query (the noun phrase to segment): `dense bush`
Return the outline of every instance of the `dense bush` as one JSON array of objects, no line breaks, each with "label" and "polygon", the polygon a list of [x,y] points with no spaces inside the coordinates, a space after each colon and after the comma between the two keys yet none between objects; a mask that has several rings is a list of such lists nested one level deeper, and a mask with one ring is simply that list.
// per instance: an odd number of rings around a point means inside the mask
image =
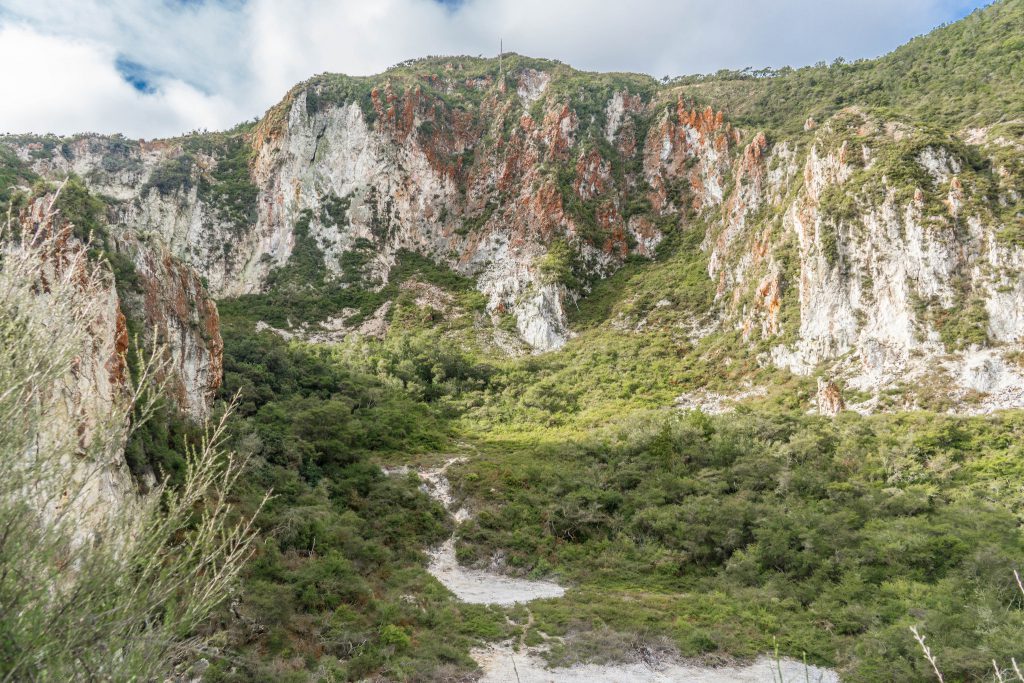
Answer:
[{"label": "dense bush", "polygon": [[276,495],[257,519],[263,541],[244,578],[244,596],[226,633],[239,657],[216,662],[208,677],[212,681],[282,680],[287,674],[303,681],[311,671],[329,670],[336,680],[358,680],[377,673],[399,680],[430,680],[440,668],[464,672],[473,668],[467,649],[479,638],[507,632],[501,611],[457,603],[425,572],[423,551],[450,532],[445,512],[419,490],[416,478],[384,476],[375,460],[392,452],[434,452],[447,445],[450,431],[444,412],[430,403],[454,379],[473,372],[424,343],[396,341],[372,357],[353,364],[338,350],[290,345],[271,333],[251,334],[247,321],[227,316],[225,320],[225,396],[238,394],[239,420],[234,423],[236,445],[257,457],[242,505],[253,506],[260,491],[270,487]]},{"label": "dense bush", "polygon": [[31,185],[37,178],[36,174],[17,156],[11,148],[4,144],[0,144],[0,205],[5,211],[10,200],[15,187],[19,185]]},{"label": "dense bush", "polygon": [[[591,436],[526,448],[506,442],[482,459],[455,471],[459,488],[479,513],[461,535],[460,557],[484,564],[499,552],[513,571],[554,573],[586,595],[606,594],[601,620],[616,620],[619,630],[651,629],[670,638],[688,655],[718,649],[738,655],[767,650],[776,636],[785,650],[839,666],[853,680],[922,680],[928,677],[927,663],[917,657],[907,626],[920,623],[943,658],[945,674],[959,681],[985,675],[993,658],[1021,654],[1015,635],[1024,623],[1011,572],[1024,558],[1019,526],[1024,499],[1016,482],[1022,470],[1019,444],[1024,425],[1020,415],[973,419],[924,414],[865,418],[848,414],[834,421],[795,414],[759,411],[714,418],[699,414],[635,417]],[[587,622],[577,610],[592,611],[570,596],[563,604],[544,604],[536,609],[543,629],[558,633]],[[636,602],[679,601],[703,593],[707,611],[634,612]],[[690,639],[694,628],[705,634],[698,645]]]},{"label": "dense bush", "polygon": [[786,68],[773,72],[766,78],[749,73],[726,72],[700,79],[695,86],[681,79],[681,89],[702,101],[711,100],[724,107],[734,122],[789,133],[798,133],[809,115],[820,121],[843,108],[853,105],[877,107],[955,129],[965,126],[979,126],[1018,119],[1024,114],[1024,102],[1019,85],[1024,79],[1024,65],[1019,57],[1022,44],[1020,29],[1024,14],[1020,1],[997,2],[973,13],[963,20],[915,39],[878,60],[860,60],[850,63],[840,59],[829,65],[822,64],[796,69]]}]

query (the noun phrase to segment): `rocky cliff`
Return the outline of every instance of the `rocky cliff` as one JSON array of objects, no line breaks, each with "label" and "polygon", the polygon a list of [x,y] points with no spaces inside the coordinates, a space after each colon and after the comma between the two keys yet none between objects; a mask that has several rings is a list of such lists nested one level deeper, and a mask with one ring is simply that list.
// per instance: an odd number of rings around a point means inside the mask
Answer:
[{"label": "rocky cliff", "polygon": [[156,379],[161,383],[176,405],[195,420],[201,420],[207,416],[222,380],[223,347],[216,304],[207,293],[201,279],[193,269],[173,256],[164,244],[157,240],[144,241],[130,232],[120,235],[117,241],[118,252],[129,259],[133,267],[132,282],[127,286],[121,286],[122,306],[130,318],[139,324],[141,331],[140,343],[156,346],[162,356],[163,366]]},{"label": "rocky cliff", "polygon": [[[886,120],[854,108],[841,111],[808,134],[800,147],[788,141],[772,144],[757,135],[738,160],[735,191],[709,236],[710,276],[716,280],[724,314],[741,330],[744,339],[766,341],[764,360],[799,374],[812,374],[826,365],[852,388],[869,394],[860,408],[873,409],[885,389],[899,389],[912,403],[915,385],[940,387],[958,402],[975,403],[980,410],[1021,404],[1024,381],[1015,362],[1024,330],[1020,325],[1022,248],[1011,232],[1019,221],[1020,177],[997,163],[993,146],[1019,145],[981,128],[969,131],[969,140],[900,121]],[[793,323],[788,329],[783,320],[786,306],[793,308]]]},{"label": "rocky cliff", "polygon": [[135,487],[123,455],[132,392],[128,384],[128,332],[111,273],[89,259],[84,245],[73,237],[72,229],[53,208],[54,194],[37,198],[6,226],[12,235],[0,245],[4,291],[0,300],[6,331],[19,336],[4,342],[5,401],[18,403],[16,409],[4,411],[10,422],[5,444],[10,450],[3,469],[7,493],[29,502],[34,512],[49,520],[67,518],[77,540],[84,542],[101,522],[131,504]]},{"label": "rocky cliff", "polygon": [[[509,59],[510,69],[498,83],[491,60],[430,61],[427,67],[400,68],[376,80],[323,75],[297,87],[255,127],[235,134],[146,143],[90,136],[67,141],[9,140],[20,157],[44,178],[75,172],[118,206],[119,223],[142,234],[156,234],[174,254],[201,272],[216,295],[228,296],[260,290],[271,270],[287,263],[295,243],[295,224],[307,213],[310,232],[324,256],[323,268],[336,276],[344,270],[345,254],[364,249],[372,254],[363,275],[370,286],[385,282],[399,250],[415,251],[475,278],[493,316],[511,313],[522,338],[539,351],[557,348],[571,335],[564,313],[568,301],[586,293],[586,280],[608,275],[631,254],[650,257],[665,232],[722,200],[723,176],[740,133],[709,108],[696,110],[680,99],[658,94],[653,81],[642,76],[586,76],[556,63]],[[571,243],[572,269],[584,282],[570,290],[565,279],[542,272],[541,261],[555,240]]]},{"label": "rocky cliff", "polygon": [[[849,407],[865,410],[917,402],[915,387],[933,387],[974,411],[1024,404],[1024,382],[1017,361],[1024,332],[1022,126],[1003,112],[930,115],[932,82],[922,77],[884,108],[851,104],[844,78],[890,74],[884,60],[900,64],[909,59],[899,51],[879,62],[812,70],[810,79],[834,79],[835,95],[824,105],[796,90],[804,73],[659,83],[641,75],[580,73],[560,63],[508,55],[501,61],[465,57],[415,60],[368,79],[323,74],[297,86],[259,121],[232,131],[149,142],[94,136],[3,139],[25,167],[46,178],[75,173],[107,201],[119,229],[147,250],[126,246],[146,284],[139,305],[152,329],[160,318],[190,322],[167,326],[180,376],[192,378],[177,390],[182,402],[197,415],[219,372],[213,308],[189,309],[202,296],[180,260],[200,274],[215,296],[232,297],[274,287],[273,274],[295,260],[296,249],[315,254],[317,271],[340,286],[381,290],[401,253],[414,252],[473,278],[495,326],[510,315],[521,338],[538,352],[560,348],[573,336],[568,314],[593,285],[632,259],[656,259],[667,236],[697,232],[702,236],[702,264],[717,294],[698,317],[704,322],[694,335],[735,335],[763,367],[825,378]],[[351,309],[331,310],[325,302],[322,319],[344,330]],[[735,111],[743,125],[734,125],[716,103]],[[928,42],[909,51],[911,61],[930,50]],[[986,12],[1009,12],[1012,2]]]},{"label": "rocky cliff", "polygon": [[[173,405],[197,421],[207,415],[221,380],[221,341],[216,307],[193,270],[170,255],[161,243],[150,244],[126,230],[114,237],[103,233],[87,236],[71,217],[91,224],[97,217],[88,210],[99,205],[81,187],[68,182],[51,192],[35,194],[9,223],[0,246],[7,292],[1,301],[6,321],[20,336],[4,349],[6,376],[8,394],[23,403],[27,434],[10,435],[25,442],[4,469],[9,488],[36,504],[38,512],[48,519],[64,519],[82,543],[134,510],[140,481],[133,477],[124,453],[135,405],[139,390],[154,381],[163,386]],[[133,371],[133,334],[149,358],[145,375]],[[137,475],[153,476],[154,472],[136,471]],[[32,373],[28,381],[16,372]]]},{"label": "rocky cliff", "polygon": [[[62,231],[62,248],[74,254],[88,254],[88,259],[107,274],[106,287],[103,291],[111,323],[97,327],[94,343],[116,349],[119,360],[103,360],[104,365],[117,364],[117,371],[111,370],[111,384],[126,390],[129,383],[124,357],[132,355],[135,344],[147,354],[157,351],[160,357],[153,359],[158,370],[156,380],[165,387],[174,404],[194,419],[200,420],[207,415],[222,378],[222,344],[217,307],[195,270],[173,255],[162,240],[122,225],[109,226],[118,220],[117,215],[78,182],[65,183],[43,195],[38,188],[21,211],[21,223],[44,226],[44,211],[49,211],[46,224]],[[109,390],[94,381],[94,392],[102,403]],[[68,255],[56,254],[52,256],[57,264],[68,260]],[[95,294],[90,292],[81,296],[87,301]]]}]

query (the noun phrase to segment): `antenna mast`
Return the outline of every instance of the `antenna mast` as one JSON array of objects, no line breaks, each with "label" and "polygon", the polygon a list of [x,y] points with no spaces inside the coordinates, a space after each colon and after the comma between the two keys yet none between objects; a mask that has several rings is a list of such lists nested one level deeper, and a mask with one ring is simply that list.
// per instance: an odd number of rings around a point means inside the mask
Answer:
[{"label": "antenna mast", "polygon": [[503,39],[500,39],[499,48],[499,79],[503,79]]}]

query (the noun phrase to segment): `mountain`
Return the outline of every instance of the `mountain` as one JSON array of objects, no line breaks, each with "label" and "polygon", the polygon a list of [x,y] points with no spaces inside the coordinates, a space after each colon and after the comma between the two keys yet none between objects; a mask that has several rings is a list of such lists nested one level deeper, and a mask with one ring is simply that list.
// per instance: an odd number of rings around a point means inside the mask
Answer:
[{"label": "mountain", "polygon": [[[137,476],[177,462],[167,453],[220,398],[239,396],[237,443],[263,459],[251,486],[283,490],[261,521],[267,542],[228,630],[233,647],[254,657],[251,677],[337,665],[344,676],[426,681],[471,674],[470,646],[519,634],[522,647],[548,643],[553,661],[597,660],[605,645],[628,659],[669,639],[675,653],[748,657],[767,650],[780,622],[784,647],[860,681],[929,676],[904,628],[918,609],[947,652],[948,675],[977,680],[1018,622],[1017,608],[996,619],[1007,592],[990,584],[1021,559],[1017,440],[1024,392],[1024,0],[1002,0],[874,60],[771,71],[728,71],[659,82],[645,75],[584,73],[559,62],[507,54],[497,60],[460,56],[410,60],[371,78],[322,73],[296,86],[260,119],[228,131],[149,141],[97,135],[0,137],[0,197],[30,217],[63,181],[61,213],[109,266],[125,328],[164,345],[171,408],[127,447]],[[453,565],[569,581],[565,599],[502,611],[440,598],[424,574],[419,547],[441,541],[456,522],[418,493],[419,479],[380,478],[379,463],[422,470],[427,482],[446,481],[472,518],[460,522]],[[96,364],[106,363],[118,325],[106,326]]]},{"label": "mountain", "polygon": [[[67,139],[8,136],[4,142],[17,158],[10,177],[78,175],[109,204],[116,225],[158,238],[201,275],[219,298],[272,291],[292,302],[267,312],[267,324],[312,330],[326,320],[351,329],[385,305],[340,288],[380,289],[403,254],[412,252],[473,279],[496,326],[509,315],[521,340],[538,352],[559,348],[574,335],[568,315],[599,281],[634,259],[658,261],[659,243],[700,239],[701,255],[686,267],[706,270],[714,296],[685,302],[666,296],[630,308],[629,325],[647,325],[651,315],[702,321],[688,338],[739,336],[743,353],[798,374],[838,377],[856,392],[863,410],[873,409],[883,392],[902,392],[910,405],[931,400],[930,386],[955,385],[954,403],[989,408],[1021,405],[1020,374],[1012,361],[1022,334],[1019,238],[1022,229],[1021,112],[1016,3],[1000,3],[877,60],[781,72],[765,77],[731,74],[661,84],[638,74],[586,74],[554,62],[509,55],[506,59],[431,58],[404,63],[374,78],[321,75],[297,86],[259,122],[228,132],[149,142],[86,135]],[[302,270],[286,284],[282,272]]]}]

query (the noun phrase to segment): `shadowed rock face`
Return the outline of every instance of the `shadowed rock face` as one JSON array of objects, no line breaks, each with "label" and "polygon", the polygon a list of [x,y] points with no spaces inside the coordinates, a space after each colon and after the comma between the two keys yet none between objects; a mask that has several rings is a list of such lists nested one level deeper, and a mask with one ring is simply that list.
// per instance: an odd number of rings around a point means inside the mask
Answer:
[{"label": "shadowed rock face", "polygon": [[[110,403],[115,395],[129,391],[127,359],[134,352],[133,345],[137,343],[148,352],[156,346],[162,353],[156,380],[165,386],[169,397],[184,413],[197,420],[205,419],[222,379],[223,345],[217,308],[194,269],[173,255],[160,240],[140,239],[134,230],[126,229],[115,234],[108,246],[132,266],[126,282],[116,282],[108,275],[109,287],[102,292],[81,292],[83,311],[99,296],[103,296],[107,311],[93,328],[95,348],[104,350],[94,361],[108,371],[104,382],[98,376],[92,381],[80,383],[82,391],[89,395],[84,402]],[[55,268],[69,260],[71,255],[85,252],[85,245],[72,235],[72,227],[57,209],[48,221],[42,221],[52,198],[49,194],[35,199],[23,212],[23,221],[67,235],[61,244],[65,253],[53,254]],[[136,340],[130,337],[128,320],[138,323]]]},{"label": "shadowed rock face", "polygon": [[217,308],[194,270],[173,256],[163,244],[156,242],[147,245],[128,236],[119,247],[133,259],[139,291],[127,294],[124,305],[131,318],[142,321],[144,341],[151,343],[154,339],[162,346],[168,368],[157,379],[166,383],[168,393],[181,409],[196,420],[206,417],[223,377],[223,345]]}]

